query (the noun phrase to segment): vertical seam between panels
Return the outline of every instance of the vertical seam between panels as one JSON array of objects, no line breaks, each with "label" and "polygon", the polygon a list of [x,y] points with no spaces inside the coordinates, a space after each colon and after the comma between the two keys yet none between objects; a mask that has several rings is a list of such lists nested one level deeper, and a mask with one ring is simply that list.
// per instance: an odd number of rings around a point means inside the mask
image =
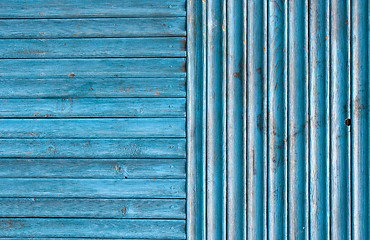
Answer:
[{"label": "vertical seam between panels", "polygon": [[264,69],[263,76],[263,115],[264,123],[263,142],[264,146],[263,151],[264,156],[263,161],[264,159],[263,168],[263,183],[264,191],[263,189],[264,203],[264,209],[263,207],[264,212],[263,219],[264,223],[263,232],[264,240],[268,240],[268,213],[267,215],[268,209],[268,201],[267,203],[268,195],[268,146],[267,148],[268,142],[268,136],[267,132],[268,126],[268,80],[267,76],[268,66],[268,57],[267,53],[268,45],[268,23],[267,19],[268,15],[268,4],[267,0],[263,0],[263,22],[264,26],[263,37],[264,42],[263,47],[263,65]]},{"label": "vertical seam between panels", "polygon": [[[205,153],[204,162],[205,167],[204,176],[205,182],[204,191],[205,191],[204,195],[205,207],[204,206],[205,222],[206,226],[205,226],[204,230],[206,238],[208,238],[209,229],[208,228],[209,221],[208,206],[209,201],[208,198],[208,142],[208,115],[209,93],[208,78],[209,80],[208,71],[209,62],[206,59],[204,68],[205,76],[205,82],[203,82],[205,103],[203,111],[204,111],[204,118],[205,120],[202,126],[205,132],[204,138],[205,140],[204,144],[205,148],[204,155]],[[205,20],[206,25],[204,30],[205,34],[204,39],[205,42],[204,53],[205,58],[208,58],[208,31],[209,33],[208,26],[208,12],[206,8],[202,4],[203,17]],[[208,0],[203,0],[203,4],[207,4],[205,5],[208,6]]]},{"label": "vertical seam between panels", "polygon": [[283,92],[284,99],[283,99],[285,107],[284,108],[284,114],[285,118],[284,123],[284,127],[283,148],[284,165],[283,178],[284,189],[283,193],[284,197],[283,206],[283,212],[285,216],[283,216],[284,222],[284,235],[285,239],[289,239],[289,230],[290,224],[289,217],[290,219],[289,208],[289,179],[289,152],[288,148],[290,144],[289,130],[288,126],[290,121],[288,98],[289,94],[289,85],[290,81],[289,74],[289,60],[290,62],[289,53],[289,23],[289,17],[290,19],[289,10],[289,1],[284,1],[284,16],[283,27],[284,25],[283,43],[285,51],[283,51],[283,64],[284,62],[283,74],[284,94]]},{"label": "vertical seam between panels", "polygon": [[284,184],[285,212],[285,235],[286,239],[290,239],[290,218],[291,218],[289,209],[290,209],[289,193],[290,189],[290,176],[289,178],[290,173],[289,166],[290,168],[289,160],[290,160],[289,156],[290,138],[290,131],[289,127],[290,121],[290,117],[289,110],[290,112],[290,107],[288,103],[290,87],[290,76],[289,67],[291,59],[290,58],[290,41],[289,32],[290,34],[289,23],[290,18],[289,9],[289,1],[285,1],[284,12],[284,49],[286,49],[283,56],[284,58],[284,73],[283,77],[285,78],[284,85],[284,104],[286,108],[284,108],[285,121],[284,122],[285,139],[284,156],[285,161],[284,174]]},{"label": "vertical seam between panels", "polygon": [[266,220],[267,230],[265,234],[266,234],[266,239],[269,240],[269,234],[266,233],[270,230],[269,217],[269,213],[268,215],[269,210],[268,197],[270,193],[269,190],[269,157],[270,153],[268,145],[269,143],[269,137],[268,133],[269,125],[269,110],[268,112],[269,102],[268,98],[269,96],[269,75],[268,77],[269,68],[269,20],[268,22],[269,16],[269,0],[266,0],[266,53],[266,120],[267,118],[266,123],[267,124],[266,129],[266,164],[266,195]]},{"label": "vertical seam between panels", "polygon": [[[222,158],[223,162],[223,175],[222,190],[223,200],[222,205],[224,208],[222,219],[223,217],[223,227],[222,225],[223,234],[222,239],[226,239],[227,237],[227,179],[227,123],[227,68],[226,70],[227,64],[227,53],[226,46],[227,48],[226,40],[227,38],[226,31],[222,31],[222,50],[223,48],[222,55],[222,98],[223,96],[222,107],[223,110],[222,115],[223,119],[222,123],[223,129],[223,140],[222,144],[223,150],[223,154]],[[222,0],[222,25],[227,31],[226,16],[227,11],[226,6],[227,0]]]},{"label": "vertical seam between panels", "polygon": [[329,204],[329,227],[328,232],[329,236],[329,240],[331,240],[332,234],[332,212],[331,214],[332,208],[332,200],[331,196],[332,190],[331,178],[332,172],[332,150],[331,139],[332,139],[331,132],[332,134],[331,114],[332,110],[331,105],[332,100],[331,89],[332,78],[330,77],[332,76],[331,71],[331,51],[332,53],[331,44],[332,39],[331,24],[331,17],[332,15],[330,10],[331,6],[331,0],[328,0],[329,4],[329,6],[327,10],[328,16],[329,21],[328,26],[329,29],[327,30],[329,34],[328,45],[329,45],[328,49],[329,51],[328,56],[328,60],[327,60],[329,65],[327,70],[328,74],[328,94],[328,112],[329,110],[328,117],[328,124],[329,132],[328,136],[329,154],[328,168],[329,168],[328,172],[329,172],[327,179],[329,186],[329,192],[328,196]]},{"label": "vertical seam between panels", "polygon": [[347,46],[348,54],[348,77],[349,81],[348,90],[348,107],[349,111],[346,116],[352,121],[349,127],[347,125],[347,133],[349,130],[348,137],[348,147],[347,145],[348,153],[347,152],[348,160],[348,164],[349,168],[348,171],[349,175],[347,181],[348,181],[347,185],[348,185],[350,195],[349,204],[349,220],[348,218],[349,230],[348,237],[351,238],[352,236],[352,201],[353,197],[351,180],[352,178],[352,129],[353,121],[351,118],[352,114],[352,58],[352,20],[351,16],[352,12],[352,2],[353,1],[349,0],[348,4],[348,27],[347,32],[348,36],[347,37],[349,42],[349,46]]},{"label": "vertical seam between panels", "polygon": [[[245,96],[246,101],[245,106],[245,117],[246,131],[245,135],[246,141],[246,147],[247,149],[249,145],[248,138],[249,134],[248,123],[249,110],[248,108],[249,104],[248,100],[249,90],[249,85],[250,85],[249,81],[248,66],[248,62],[249,64],[250,60],[248,57],[248,50],[249,40],[248,36],[249,24],[248,17],[249,19],[249,1],[247,0],[245,2],[245,22],[246,20],[245,27],[244,39],[245,59],[245,81],[246,85],[245,87],[246,91]],[[248,204],[250,200],[249,198],[248,200],[248,181],[249,177],[248,172],[248,160],[249,162],[247,150],[246,153],[245,165],[246,191],[246,213],[247,211],[245,223],[246,225],[246,239],[248,239],[249,234],[248,227],[249,223],[248,218],[249,211],[248,210]]]},{"label": "vertical seam between panels", "polygon": [[310,4],[311,0],[305,0],[305,18],[306,18],[305,22],[307,23],[305,36],[306,38],[305,54],[306,74],[305,72],[306,78],[307,83],[306,88],[307,86],[306,93],[307,115],[305,120],[307,125],[307,131],[306,129],[307,136],[306,141],[306,161],[305,165],[307,169],[305,169],[306,173],[306,201],[305,206],[307,207],[306,214],[306,233],[307,239],[311,239],[310,223],[311,219],[310,196],[311,181],[310,183],[311,176],[311,164],[310,160],[311,154],[310,150],[311,134],[311,114],[310,116],[311,111],[310,92],[311,92],[310,83],[310,53],[309,55],[310,45]]},{"label": "vertical seam between panels", "polygon": [[[226,0],[225,5],[225,32],[224,30],[225,38],[226,58],[224,59],[225,63],[225,95],[225,113],[226,115],[225,120],[226,124],[225,135],[226,136],[225,141],[225,157],[226,161],[225,166],[225,182],[228,183],[228,176],[229,178],[228,169],[229,171],[228,162],[228,141],[229,143],[228,136],[229,132],[228,125],[229,127],[228,110],[229,95],[228,92],[229,92],[228,85],[228,56],[227,58],[228,50],[228,16],[227,12],[228,5],[228,1]],[[225,219],[226,223],[228,223],[229,205],[228,198],[229,186],[227,183],[225,188],[226,190],[225,194],[226,200],[225,207],[226,205],[225,215]],[[225,236],[226,240],[228,239],[228,231],[229,227],[227,226],[230,224],[226,224],[225,229]]]}]

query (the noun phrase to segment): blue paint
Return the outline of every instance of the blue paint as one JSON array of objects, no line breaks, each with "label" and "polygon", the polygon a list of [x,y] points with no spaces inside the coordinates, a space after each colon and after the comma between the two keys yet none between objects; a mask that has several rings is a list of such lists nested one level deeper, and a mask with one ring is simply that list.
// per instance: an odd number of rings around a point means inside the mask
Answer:
[{"label": "blue paint", "polygon": [[9,231],[2,231],[0,237],[25,238],[32,238],[36,235],[42,238],[76,238],[77,235],[80,238],[107,238],[132,239],[139,236],[140,237],[152,239],[185,239],[185,231],[184,233],[185,224],[185,220],[154,220],[132,219],[72,219],[54,218],[50,219],[30,218],[25,218],[21,219],[17,218],[12,218],[8,219],[2,219],[0,227]]},{"label": "blue paint", "polygon": [[[147,101],[153,98],[158,98],[162,97],[173,98],[186,97],[185,87],[186,83],[184,78],[165,78],[163,75],[158,78],[153,78],[149,77],[145,78],[121,78],[115,77],[113,81],[108,77],[98,77],[94,76],[88,77],[82,77],[74,76],[69,73],[69,76],[57,77],[53,77],[44,79],[40,78],[8,78],[6,79],[0,78],[0,85],[1,83],[0,94],[1,98],[16,98],[25,99],[52,98],[61,101],[72,98],[79,98],[79,101],[93,101],[85,98],[98,98],[107,99],[108,102],[113,100],[108,97],[117,98],[116,101],[127,101],[119,98],[148,98]],[[156,101],[153,100],[153,107]]]},{"label": "blue paint", "polygon": [[330,66],[329,61],[330,57],[329,24],[329,1],[313,1],[311,5],[311,11],[309,17],[310,26],[309,29],[309,40],[310,44],[309,49],[309,96],[310,116],[315,116],[310,118],[310,139],[309,144],[310,166],[310,170],[309,174],[310,178],[309,186],[310,212],[310,228],[309,233],[311,238],[322,239],[330,239],[330,178],[329,180],[330,172],[330,136],[330,102],[329,98],[330,86]]},{"label": "blue paint", "polygon": [[[54,118],[85,117],[83,118],[94,117],[144,117],[161,118],[170,117],[182,118],[186,116],[186,105],[185,98],[152,98],[150,97],[144,98],[74,98],[69,98],[17,99],[0,99],[1,103],[0,108],[0,117]],[[58,95],[58,92],[52,91],[51,82],[46,89],[38,88],[34,94],[41,95],[41,93]],[[143,86],[145,82],[141,80],[142,84],[140,87],[140,80],[136,80],[136,85],[144,90],[147,90],[154,86]],[[130,92],[130,88],[124,83],[117,87],[126,90],[121,90]],[[158,96],[165,93],[159,90],[149,95]],[[20,88],[13,85],[13,89],[11,88],[5,89],[4,95],[16,88]],[[120,93],[120,90],[117,90],[112,93],[112,96],[115,92]],[[99,94],[98,89],[94,94]],[[66,92],[68,92],[68,88],[65,86]],[[95,85],[98,82],[92,81]],[[136,91],[141,90],[136,88]],[[63,92],[63,89],[58,90]],[[21,94],[25,94],[23,91]]]},{"label": "blue paint", "polygon": [[154,37],[150,38],[83,38],[61,39],[0,39],[0,55],[4,58],[86,58],[131,57],[185,57],[186,53],[186,38],[182,37]]},{"label": "blue paint", "polygon": [[130,37],[152,37],[185,36],[186,34],[185,17],[158,17],[156,18],[105,18],[59,19],[29,19],[25,20],[21,19],[9,19],[0,22],[0,27],[2,30],[0,34],[0,38],[8,39],[17,38],[45,39],[48,38],[94,38],[109,37],[113,38]]},{"label": "blue paint", "polygon": [[[188,1],[188,84],[187,95],[193,101],[188,101],[188,160],[188,198],[187,227],[187,239],[369,239],[369,233],[369,103],[369,4],[368,0],[348,1],[229,1],[207,0],[203,1]],[[220,158],[227,165],[225,170],[220,162]],[[224,206],[224,211],[215,206]],[[227,75],[222,74],[226,68]]]},{"label": "blue paint", "polygon": [[185,8],[186,2],[185,0],[163,0],[159,1],[155,0],[127,0],[123,1],[119,0],[108,0],[110,1],[92,0],[79,1],[71,0],[63,0],[63,2],[56,0],[39,0],[35,1],[13,0],[6,2],[0,2],[0,18],[86,18],[97,17],[101,18],[110,17],[154,17],[185,16],[186,12]]},{"label": "blue paint", "polygon": [[115,0],[104,1],[96,0],[77,1],[71,0],[58,1],[40,0],[33,1],[16,0],[0,3],[0,133],[0,238],[75,239],[85,238],[96,239],[169,239],[178,240],[186,238],[186,101],[186,0],[129,0],[125,1]]},{"label": "blue paint", "polygon": [[370,239],[369,204],[369,118],[370,95],[369,88],[369,1],[230,0],[156,0],[98,1],[14,0],[0,3],[0,195],[0,228],[1,238],[21,238],[189,239],[193,240],[218,239],[240,240],[251,239]]}]

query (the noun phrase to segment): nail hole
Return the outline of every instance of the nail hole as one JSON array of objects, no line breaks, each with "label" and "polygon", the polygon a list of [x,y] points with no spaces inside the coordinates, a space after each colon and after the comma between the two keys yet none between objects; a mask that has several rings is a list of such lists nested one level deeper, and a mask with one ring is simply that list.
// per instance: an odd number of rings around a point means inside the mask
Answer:
[{"label": "nail hole", "polygon": [[345,125],[348,126],[352,125],[351,124],[351,119],[346,119],[345,121]]}]

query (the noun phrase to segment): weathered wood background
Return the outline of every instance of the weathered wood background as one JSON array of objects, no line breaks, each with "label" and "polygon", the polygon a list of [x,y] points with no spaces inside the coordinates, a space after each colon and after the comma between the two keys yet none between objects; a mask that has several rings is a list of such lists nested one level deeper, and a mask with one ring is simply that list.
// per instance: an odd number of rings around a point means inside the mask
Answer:
[{"label": "weathered wood background", "polygon": [[40,0],[35,1],[12,0],[0,2],[0,178],[0,237],[23,238],[70,238],[185,239],[186,157],[185,119],[186,115],[186,21],[185,0],[112,0],[108,1]]}]

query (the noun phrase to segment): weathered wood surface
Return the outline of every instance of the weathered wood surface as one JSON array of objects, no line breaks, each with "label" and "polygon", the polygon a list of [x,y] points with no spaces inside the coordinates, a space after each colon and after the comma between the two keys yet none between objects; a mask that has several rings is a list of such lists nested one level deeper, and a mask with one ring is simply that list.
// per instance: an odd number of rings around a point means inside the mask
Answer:
[{"label": "weathered wood surface", "polygon": [[51,118],[90,117],[112,117],[156,117],[160,118],[167,117],[185,117],[186,113],[185,106],[185,98],[101,98],[97,99],[93,98],[58,98],[56,99],[0,99],[0,118]]},{"label": "weathered wood surface", "polygon": [[[88,97],[105,98],[110,97],[114,98],[137,97],[153,97],[157,98],[162,97],[186,97],[185,88],[186,83],[185,78],[113,78],[95,77],[83,78],[76,76],[72,77],[71,72],[70,76],[65,76],[60,78],[36,79],[25,76],[17,79],[13,78],[0,78],[0,98],[83,98]],[[135,99],[139,102],[142,99]],[[154,99],[152,104],[155,104]]]},{"label": "weathered wood surface", "polygon": [[0,198],[0,217],[20,217],[25,218],[36,217],[54,218],[58,217],[73,218],[123,218],[131,219],[135,218],[168,219],[185,219],[185,199],[89,199],[67,198]]},{"label": "weathered wood surface", "polygon": [[185,16],[186,14],[185,8],[186,2],[185,0],[139,0],[108,0],[110,1],[92,0],[79,1],[71,0],[34,0],[30,1],[18,0],[12,0],[10,1],[0,1],[0,18],[73,18],[110,17],[142,17],[175,16]]},{"label": "weathered wood surface", "polygon": [[73,78],[77,76],[80,77],[141,77],[185,77],[185,58],[123,58],[121,59],[111,58],[105,59],[4,59],[0,60],[0,78],[42,78],[65,77]]},{"label": "weathered wood surface", "polygon": [[185,169],[186,159],[3,159],[0,159],[0,178],[99,178],[124,178],[159,179],[163,178],[184,179],[186,175]]},{"label": "weathered wood surface", "polygon": [[2,178],[0,182],[0,197],[27,197],[27,198],[31,197],[78,198],[185,198],[185,179],[71,179],[29,178]]},{"label": "weathered wood surface", "polygon": [[77,139],[95,139],[138,138],[142,137],[151,138],[162,137],[160,138],[177,137],[185,137],[185,118],[121,118],[119,119],[0,119],[0,138],[16,139],[20,138],[31,139],[37,139],[41,138],[52,139]]},{"label": "weathered wood surface", "polygon": [[4,218],[0,220],[0,237],[24,237],[31,238],[38,237],[63,238],[136,238],[145,239],[149,238],[158,239],[185,239],[185,220],[156,220],[124,219],[74,219],[54,218],[50,219],[30,218]]},{"label": "weathered wood surface", "polygon": [[102,38],[143,37],[174,36],[185,36],[186,34],[185,17],[168,17],[164,18],[158,17],[156,18],[106,18],[84,19],[8,19],[0,21],[0,38],[29,38],[33,39],[50,38]]},{"label": "weathered wood surface", "polygon": [[0,39],[0,58],[94,58],[123,57],[185,57],[186,53],[186,39],[182,37],[157,37],[155,38],[94,38],[72,39]]},{"label": "weathered wood surface", "polygon": [[107,1],[93,0],[80,1],[68,0],[31,0],[0,1],[0,239],[132,239],[185,239],[186,167],[186,17],[185,0],[111,0]]},{"label": "weathered wood surface", "polygon": [[0,158],[185,158],[185,139],[0,139]]}]

